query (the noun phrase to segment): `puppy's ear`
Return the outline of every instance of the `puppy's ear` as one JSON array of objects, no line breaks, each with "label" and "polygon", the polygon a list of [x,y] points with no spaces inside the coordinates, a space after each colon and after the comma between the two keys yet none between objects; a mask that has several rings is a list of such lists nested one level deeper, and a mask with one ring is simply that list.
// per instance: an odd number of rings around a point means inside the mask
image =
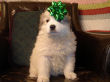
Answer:
[{"label": "puppy's ear", "polygon": [[48,16],[49,14],[50,13],[46,10],[44,10],[42,14],[40,16],[40,21],[39,25],[39,29],[40,31],[41,27],[45,21],[44,22],[44,18]]}]

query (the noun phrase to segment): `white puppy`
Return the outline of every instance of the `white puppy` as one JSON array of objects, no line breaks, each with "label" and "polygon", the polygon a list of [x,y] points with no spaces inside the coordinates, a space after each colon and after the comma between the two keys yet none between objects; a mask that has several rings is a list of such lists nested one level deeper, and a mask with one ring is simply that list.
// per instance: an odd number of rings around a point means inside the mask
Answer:
[{"label": "white puppy", "polygon": [[70,16],[68,15],[66,15],[62,21],[56,21],[53,16],[50,16],[50,13],[47,11],[46,11],[41,15],[40,19],[39,32],[37,37],[36,40],[35,46],[32,52],[32,54],[30,58],[30,67],[29,72],[30,72],[29,76],[33,78],[34,77],[38,77],[37,82],[49,82],[49,79],[50,75],[54,75],[56,76],[60,74],[64,74],[65,78],[74,80],[77,77],[75,73],[74,74],[75,60],[76,42],[76,38],[73,32],[71,31],[70,26]]}]

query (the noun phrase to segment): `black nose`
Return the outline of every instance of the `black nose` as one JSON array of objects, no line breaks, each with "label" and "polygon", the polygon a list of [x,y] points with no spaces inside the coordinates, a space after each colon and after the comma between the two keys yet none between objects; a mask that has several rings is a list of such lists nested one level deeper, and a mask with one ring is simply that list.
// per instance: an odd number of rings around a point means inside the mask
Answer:
[{"label": "black nose", "polygon": [[55,25],[50,25],[50,29],[53,30],[55,30],[56,25],[55,27]]}]

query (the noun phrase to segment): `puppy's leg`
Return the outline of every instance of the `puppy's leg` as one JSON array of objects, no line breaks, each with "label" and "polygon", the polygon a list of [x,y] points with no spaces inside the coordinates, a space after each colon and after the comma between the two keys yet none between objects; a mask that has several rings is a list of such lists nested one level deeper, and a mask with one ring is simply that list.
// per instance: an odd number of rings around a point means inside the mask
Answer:
[{"label": "puppy's leg", "polygon": [[73,80],[78,77],[77,76],[73,71],[74,71],[75,61],[75,57],[73,56],[68,56],[67,59],[66,64],[64,70],[64,74],[66,79],[70,79]]},{"label": "puppy's leg", "polygon": [[29,73],[29,77],[32,78],[32,79],[37,77],[37,68],[36,65],[37,67],[36,63],[37,61],[36,60],[36,56],[34,56],[36,53],[36,48],[34,48],[30,58],[30,66]]},{"label": "puppy's leg", "polygon": [[29,76],[31,79],[35,79],[37,76],[37,69],[35,69],[35,67],[31,64],[30,63],[29,75]]},{"label": "puppy's leg", "polygon": [[38,77],[37,82],[49,82],[50,72],[50,63],[48,57],[44,56],[40,57],[39,56],[39,61],[38,65],[39,63],[38,67],[39,65],[38,70]]}]

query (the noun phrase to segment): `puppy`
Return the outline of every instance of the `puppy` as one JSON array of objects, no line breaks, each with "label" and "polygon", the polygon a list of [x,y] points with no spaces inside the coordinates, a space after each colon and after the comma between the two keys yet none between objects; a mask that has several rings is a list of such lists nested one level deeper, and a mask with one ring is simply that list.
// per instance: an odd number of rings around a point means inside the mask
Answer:
[{"label": "puppy", "polygon": [[33,49],[30,59],[30,63],[29,76],[32,78],[36,77],[37,78],[37,82],[49,82],[49,78],[51,74],[52,75],[56,76],[60,74],[64,74],[65,78],[68,79],[74,80],[77,76],[74,72],[75,63],[75,59],[76,43],[76,38],[73,32],[71,31],[70,26],[70,16],[67,14],[62,21],[56,21],[54,17],[49,15],[51,14],[47,11],[45,11],[45,12],[41,14],[39,27],[39,31],[38,35],[36,39],[35,46]]}]

